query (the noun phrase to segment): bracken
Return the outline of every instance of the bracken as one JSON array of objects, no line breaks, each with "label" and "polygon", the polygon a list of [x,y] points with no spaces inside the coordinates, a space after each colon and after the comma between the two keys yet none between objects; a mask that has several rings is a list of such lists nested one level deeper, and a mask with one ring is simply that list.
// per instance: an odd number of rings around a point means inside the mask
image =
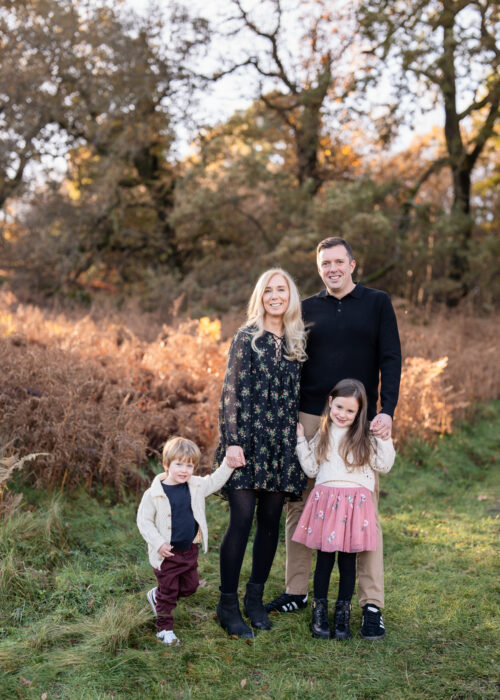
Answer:
[{"label": "bracken", "polygon": [[[209,469],[217,437],[218,404],[229,342],[220,338],[220,323],[209,319],[187,320],[174,326],[157,325],[155,340],[139,338],[131,329],[140,327],[141,318],[91,320],[90,316],[75,319],[19,304],[11,293],[0,293],[0,360],[2,368],[0,383],[0,433],[20,456],[36,452],[49,453],[25,465],[22,476],[43,487],[73,489],[84,486],[91,490],[101,483],[112,487],[118,499],[127,491],[141,491],[150,476],[149,458],[158,456],[165,440],[175,433],[194,439],[202,449],[201,473]],[[400,400],[396,416],[396,438],[400,443],[417,434],[422,436],[451,431],[453,418],[463,414],[470,402],[499,397],[500,387],[494,351],[498,318],[436,317],[425,325],[413,323],[406,312],[398,310],[404,358]],[[146,337],[153,337],[151,326]]]}]

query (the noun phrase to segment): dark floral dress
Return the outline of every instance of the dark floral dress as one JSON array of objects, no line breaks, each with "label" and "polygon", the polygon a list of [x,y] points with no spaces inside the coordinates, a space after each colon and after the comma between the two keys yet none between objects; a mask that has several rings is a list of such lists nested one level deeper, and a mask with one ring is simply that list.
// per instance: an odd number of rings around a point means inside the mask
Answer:
[{"label": "dark floral dress", "polygon": [[219,416],[220,441],[215,454],[214,469],[221,464],[228,446],[237,445],[243,449],[246,465],[235,470],[224,488],[233,489],[259,489],[285,492],[292,496],[299,496],[306,486],[307,478],[301,468],[295,453],[299,400],[301,363],[284,359],[280,339],[268,331],[256,341],[260,354],[251,349],[252,329],[246,327],[237,332],[231,344],[220,403]]}]

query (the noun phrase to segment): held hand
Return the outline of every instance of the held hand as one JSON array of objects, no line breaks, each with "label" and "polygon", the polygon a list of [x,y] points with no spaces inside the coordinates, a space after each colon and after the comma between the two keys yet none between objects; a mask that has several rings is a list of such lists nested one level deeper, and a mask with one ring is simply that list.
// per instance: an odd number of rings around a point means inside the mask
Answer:
[{"label": "held hand", "polygon": [[158,550],[158,552],[161,556],[165,557],[169,557],[174,556],[172,552],[171,553],[172,547],[172,545],[164,542]]},{"label": "held hand", "polygon": [[245,461],[244,452],[240,446],[229,446],[226,450],[226,460],[229,467],[233,469],[239,467],[244,466],[246,462]]},{"label": "held hand", "polygon": [[390,438],[392,434],[392,418],[388,414],[380,413],[371,421],[370,425],[370,429],[376,437],[386,440]]},{"label": "held hand", "polygon": [[297,424],[297,437],[305,437],[305,433],[303,425],[299,422]]}]

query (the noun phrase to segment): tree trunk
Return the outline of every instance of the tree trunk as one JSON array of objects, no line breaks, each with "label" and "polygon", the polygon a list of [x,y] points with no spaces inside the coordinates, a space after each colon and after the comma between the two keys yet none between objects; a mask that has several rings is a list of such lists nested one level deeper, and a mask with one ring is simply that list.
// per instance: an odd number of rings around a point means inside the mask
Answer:
[{"label": "tree trunk", "polygon": [[321,127],[321,110],[329,89],[332,80],[331,69],[331,60],[329,56],[326,64],[317,75],[317,86],[303,88],[299,95],[301,112],[294,130],[297,158],[297,174],[300,187],[306,186],[308,192],[312,197],[317,193],[322,183],[322,179],[318,164],[318,155]]},{"label": "tree trunk", "polygon": [[441,87],[444,99],[445,119],[444,131],[447,148],[450,159],[450,167],[452,172],[453,192],[452,218],[455,220],[457,228],[454,249],[451,257],[449,278],[458,285],[448,296],[447,301],[448,306],[456,306],[459,302],[468,292],[468,286],[465,279],[468,269],[468,248],[472,233],[472,221],[470,214],[471,168],[468,162],[468,155],[462,139],[456,101],[456,87],[455,50],[457,45],[454,33],[455,15],[451,13],[446,15],[446,20],[443,24],[443,53],[439,61],[443,76]]}]

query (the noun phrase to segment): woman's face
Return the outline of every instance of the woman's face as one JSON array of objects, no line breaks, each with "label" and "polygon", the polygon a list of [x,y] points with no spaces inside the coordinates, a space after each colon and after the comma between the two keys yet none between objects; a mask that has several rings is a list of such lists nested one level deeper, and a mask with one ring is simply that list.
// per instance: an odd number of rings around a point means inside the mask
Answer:
[{"label": "woman's face", "polygon": [[290,296],[288,285],[286,280],[282,275],[277,273],[271,277],[264,291],[262,299],[265,312],[265,315],[272,317],[282,317],[288,309]]}]

